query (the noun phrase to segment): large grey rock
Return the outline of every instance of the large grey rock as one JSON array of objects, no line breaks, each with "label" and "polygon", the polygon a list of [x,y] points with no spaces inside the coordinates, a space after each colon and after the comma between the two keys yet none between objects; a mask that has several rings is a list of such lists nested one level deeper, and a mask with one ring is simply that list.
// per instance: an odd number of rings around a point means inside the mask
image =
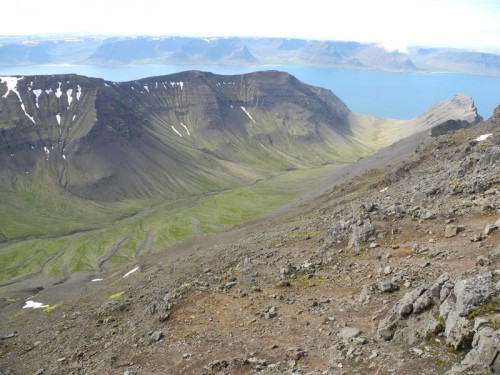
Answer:
[{"label": "large grey rock", "polygon": [[494,331],[491,327],[485,326],[480,326],[476,331],[472,343],[472,348],[467,354],[460,364],[455,365],[446,375],[450,375],[470,373],[479,374],[500,374],[500,330]]},{"label": "large grey rock", "polygon": [[361,333],[361,332],[359,329],[350,327],[345,327],[341,329],[338,334],[339,337],[345,340],[347,340],[358,337]]},{"label": "large grey rock", "polygon": [[365,243],[372,235],[374,231],[372,224],[369,220],[364,220],[361,225],[355,224],[351,225],[351,235],[348,244],[348,248],[352,248],[359,249],[361,243]]},{"label": "large grey rock", "polygon": [[445,331],[444,333],[447,344],[457,350],[461,348],[463,344],[472,339],[473,332],[472,330],[473,326],[471,321],[464,317],[461,317],[456,309],[452,309],[449,313],[445,322]]},{"label": "large grey rock", "polygon": [[492,372],[497,374],[500,373],[500,358],[499,354],[500,350],[500,330],[495,331],[489,327],[484,327],[474,334],[473,344],[472,342],[473,348],[466,356],[462,362],[463,365],[475,364],[475,363],[484,365],[489,367]]},{"label": "large grey rock", "polygon": [[479,306],[488,302],[495,293],[495,290],[493,282],[493,276],[491,272],[487,272],[472,278],[466,279],[461,279],[456,282],[453,292],[456,298],[456,308],[460,316],[465,317]]}]

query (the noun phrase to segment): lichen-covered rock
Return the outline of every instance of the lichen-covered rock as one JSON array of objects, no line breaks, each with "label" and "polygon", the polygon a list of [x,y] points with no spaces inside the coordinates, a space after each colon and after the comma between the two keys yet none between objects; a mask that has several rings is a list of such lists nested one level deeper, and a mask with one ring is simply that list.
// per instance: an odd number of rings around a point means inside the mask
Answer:
[{"label": "lichen-covered rock", "polygon": [[488,302],[495,293],[493,281],[493,276],[491,272],[487,272],[472,278],[466,279],[461,279],[456,282],[453,292],[456,298],[456,309],[460,316],[464,317],[470,313],[479,306]]},{"label": "lichen-covered rock", "polygon": [[500,330],[493,330],[493,328],[486,326],[480,326],[475,333],[472,343],[472,348],[467,354],[460,364],[455,365],[447,374],[448,375],[463,374],[472,371],[476,374],[486,373],[489,374],[496,374],[500,373]]}]

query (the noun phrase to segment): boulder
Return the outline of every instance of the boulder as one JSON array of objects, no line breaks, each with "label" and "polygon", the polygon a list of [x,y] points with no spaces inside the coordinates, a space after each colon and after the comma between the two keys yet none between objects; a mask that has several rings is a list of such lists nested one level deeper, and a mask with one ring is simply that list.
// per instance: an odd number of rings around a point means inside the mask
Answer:
[{"label": "boulder", "polygon": [[361,332],[360,330],[355,328],[349,327],[345,327],[341,329],[338,334],[339,337],[345,340],[349,340],[357,337],[360,336]]}]

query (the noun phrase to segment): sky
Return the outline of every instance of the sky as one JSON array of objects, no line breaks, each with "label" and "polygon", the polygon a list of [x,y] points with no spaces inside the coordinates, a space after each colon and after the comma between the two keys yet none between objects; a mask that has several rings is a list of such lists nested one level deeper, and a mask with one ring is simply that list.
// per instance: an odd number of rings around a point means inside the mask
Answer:
[{"label": "sky", "polygon": [[414,45],[470,48],[478,50],[500,50],[500,0],[251,0],[91,0],[79,1],[55,0],[48,1],[32,0],[2,2],[2,19],[0,23],[0,35],[38,35],[47,34],[142,35],[220,37],[224,36],[279,37],[326,40],[344,40],[379,43],[390,49],[404,50],[408,46]]}]

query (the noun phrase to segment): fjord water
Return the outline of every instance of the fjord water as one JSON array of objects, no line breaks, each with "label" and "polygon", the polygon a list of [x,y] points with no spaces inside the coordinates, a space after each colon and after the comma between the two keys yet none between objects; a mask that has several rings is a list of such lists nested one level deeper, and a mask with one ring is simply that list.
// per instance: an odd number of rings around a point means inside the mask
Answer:
[{"label": "fjord water", "polygon": [[171,74],[187,70],[195,70],[208,71],[219,74],[241,74],[259,70],[282,70],[294,75],[305,83],[329,89],[337,95],[352,111],[370,114],[381,117],[408,119],[416,116],[438,102],[453,97],[457,92],[473,97],[480,115],[487,119],[492,115],[494,108],[500,104],[500,77],[473,75],[453,73],[397,73],[362,70],[343,70],[326,68],[279,65],[259,66],[193,65],[171,65],[145,64],[140,65],[105,66],[91,65],[36,65],[30,66],[0,67],[0,75],[31,75],[72,73],[114,81],[129,81],[147,77]]}]

